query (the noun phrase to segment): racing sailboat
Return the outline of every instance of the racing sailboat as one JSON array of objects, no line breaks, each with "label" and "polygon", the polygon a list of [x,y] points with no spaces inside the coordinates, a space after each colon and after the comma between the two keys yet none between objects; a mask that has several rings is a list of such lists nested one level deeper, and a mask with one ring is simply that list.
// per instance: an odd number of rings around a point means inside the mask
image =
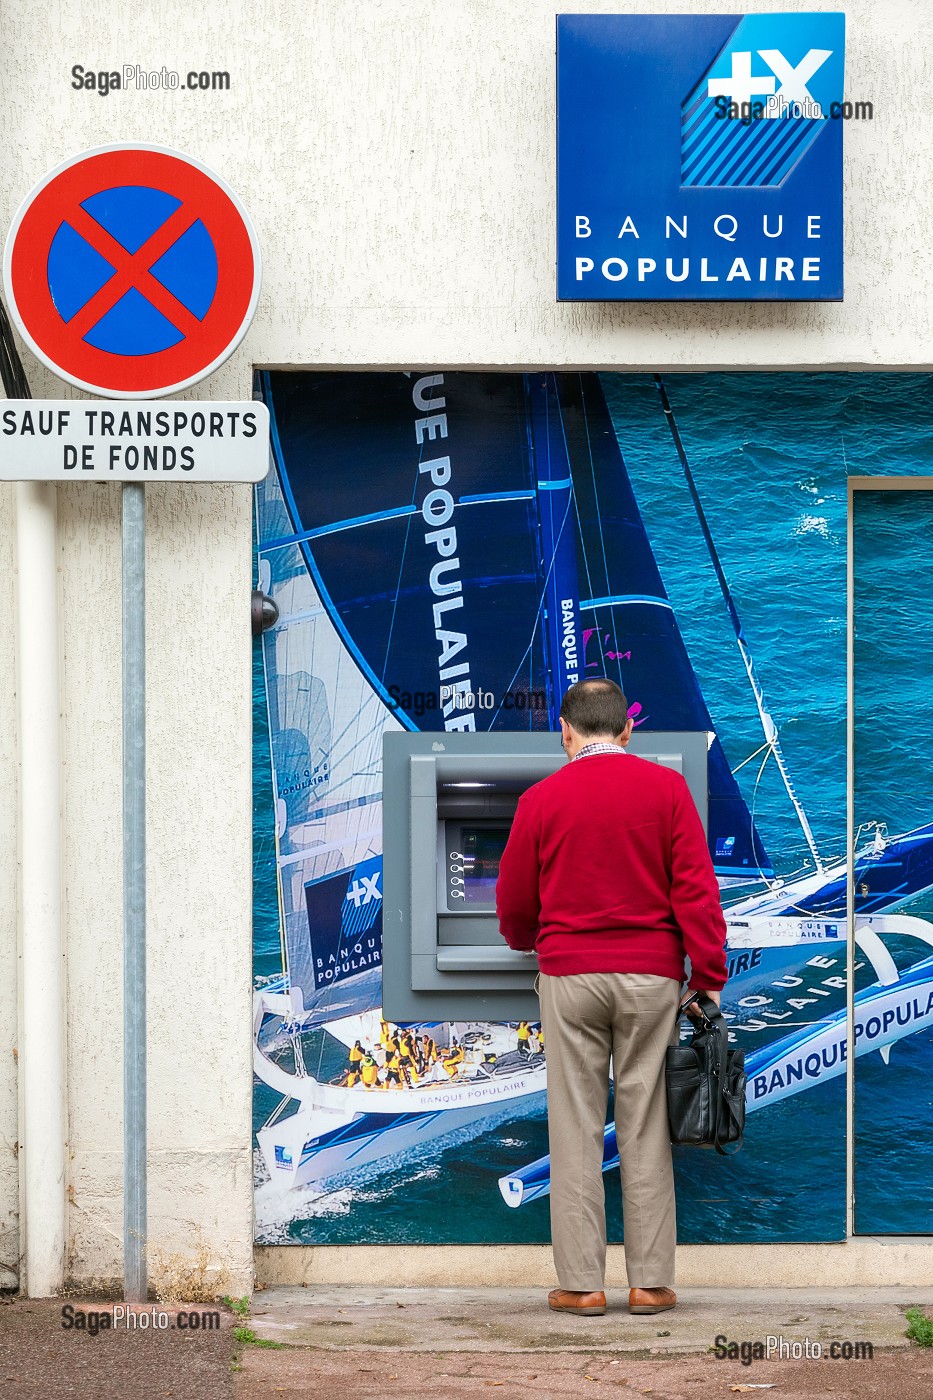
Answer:
[{"label": "racing sailboat", "polygon": [[[434,1028],[438,1043],[470,1045],[454,1076],[437,1075],[385,1089],[325,1082],[304,1063],[303,1038],[314,1029],[345,1045],[377,1046],[372,1021],[381,996],[381,750],[383,733],[394,728],[554,729],[565,686],[585,674],[610,675],[624,688],[638,727],[709,733],[709,842],[719,879],[752,891],[729,911],[730,996],[737,1000],[792,971],[819,946],[845,947],[844,870],[815,863],[794,880],[779,882],[730,767],[691,664],[632,490],[597,375],[395,374],[263,373],[260,387],[271,414],[273,469],[255,493],[259,585],[278,605],[278,620],[262,639],[275,801],[276,863],[283,951],[283,975],[255,990],[254,1069],[283,1100],[257,1137],[269,1171],[281,1184],[326,1183],[450,1134],[484,1130],[493,1120],[541,1111],[546,1073],[543,1056],[516,1062],[514,1030],[484,1025]],[[891,887],[881,908],[933,882],[933,848],[922,832],[888,842],[875,863]],[[493,697],[492,705],[463,715],[440,703],[442,670]]]}]

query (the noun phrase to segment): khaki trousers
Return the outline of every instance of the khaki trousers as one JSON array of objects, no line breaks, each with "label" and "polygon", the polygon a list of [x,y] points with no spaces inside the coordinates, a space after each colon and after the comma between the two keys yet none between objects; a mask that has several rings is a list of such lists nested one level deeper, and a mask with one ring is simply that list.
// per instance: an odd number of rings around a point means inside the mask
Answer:
[{"label": "khaki trousers", "polygon": [[615,1120],[622,1176],[625,1262],[630,1287],[670,1287],[674,1281],[676,1214],[664,1071],[666,1047],[673,1041],[681,984],[670,978],[648,973],[591,973],[551,977],[541,973],[539,990],[547,1060],[548,1123],[551,1167],[550,1207],[553,1253],[560,1287],[585,1293],[605,1288],[606,1222],[602,1167],[604,1133],[612,1058]]}]

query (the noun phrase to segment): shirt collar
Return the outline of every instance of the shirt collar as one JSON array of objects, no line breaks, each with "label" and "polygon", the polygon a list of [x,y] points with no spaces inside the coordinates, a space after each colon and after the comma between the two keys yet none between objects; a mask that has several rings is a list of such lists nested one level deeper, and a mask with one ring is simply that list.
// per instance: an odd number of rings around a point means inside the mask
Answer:
[{"label": "shirt collar", "polygon": [[571,761],[574,762],[581,758],[604,754],[614,754],[625,755],[625,748],[615,744],[602,742],[593,742],[582,747]]}]

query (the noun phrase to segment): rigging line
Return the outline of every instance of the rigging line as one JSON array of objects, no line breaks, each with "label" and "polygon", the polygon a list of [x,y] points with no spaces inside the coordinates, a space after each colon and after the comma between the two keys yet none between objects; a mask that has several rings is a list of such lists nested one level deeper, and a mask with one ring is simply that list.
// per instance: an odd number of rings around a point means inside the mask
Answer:
[{"label": "rigging line", "polygon": [[[386,674],[394,629],[402,580],[412,524],[415,517],[412,515],[407,518],[405,536],[401,553],[400,562],[387,637],[381,680],[385,684]],[[414,473],[411,504],[416,506],[421,468],[424,458],[424,443],[422,442],[419,453],[417,469]]]},{"label": "rigging line", "polygon": [[724,600],[755,699],[766,740],[770,742],[786,791],[794,809],[817,869],[821,874],[825,874],[825,867],[819,852],[811,826],[796,791],[784,758],[777,727],[767,708],[735,602],[718,553],[691,468],[679,433],[661,376],[656,374],[654,378],[659,394],[662,407],[690,493],[694,507]]},{"label": "rigging line", "polygon": [[[559,544],[566,526],[571,504],[575,502],[575,494],[572,488],[556,538],[550,561],[547,568],[535,612],[531,633],[527,647],[520,657],[506,688],[506,693],[511,691],[526,660],[531,664],[531,654],[540,623],[547,594],[547,587],[555,565]],[[490,730],[502,711],[505,696],[504,694],[487,727]],[[530,464],[533,466],[533,458]]]},{"label": "rigging line", "polygon": [[[548,383],[550,376],[545,372],[543,393],[544,437],[546,460],[546,476],[540,469],[530,406],[526,421],[530,440],[530,458],[531,478],[535,485],[536,534],[543,544],[544,527],[542,517],[543,504],[538,483],[543,480],[553,480],[552,447],[551,396]],[[554,389],[558,422],[564,450],[563,456],[570,479],[569,497],[559,529],[555,538],[551,565],[553,569],[567,527],[570,502],[575,500],[568,447],[555,384]],[[555,707],[559,709],[560,691],[559,656],[550,656],[551,649],[547,630],[542,629],[542,647],[545,672],[544,676],[545,694],[549,692],[554,696]],[[529,675],[528,686],[529,694],[532,689],[534,662],[533,652],[530,646],[526,654]],[[553,508],[549,503],[547,508],[553,526]],[[533,720],[529,711],[529,729],[533,728]],[[546,573],[545,593],[551,570]]]},{"label": "rigging line", "polygon": [[[759,873],[769,893],[784,898],[788,908],[806,917],[820,919],[820,915],[786,897],[783,893],[796,875],[770,880],[759,865]],[[774,752],[773,746],[769,744],[767,748],[767,752],[757,774],[753,790],[750,815],[752,833],[755,829],[755,815],[757,803],[758,789],[768,760]],[[824,868],[821,873],[826,873]]]},{"label": "rigging line", "polygon": [[[530,656],[541,620],[542,612],[545,603],[548,583],[554,569],[559,543],[566,525],[574,495],[571,491],[545,576],[543,585],[539,596],[529,642],[517,664],[505,692],[511,691],[525,662]],[[505,697],[505,693],[491,719],[488,728],[491,729],[494,722],[500,715]]]},{"label": "rigging line", "polygon": [[[765,753],[754,782],[751,807],[749,811],[750,825],[751,851],[755,854],[755,817],[757,802],[758,790],[767,762],[774,752],[773,745],[767,742],[764,746]],[[770,892],[774,893],[774,888],[768,876],[762,868],[760,863],[755,855],[757,866],[761,878]]]},{"label": "rigging line", "polygon": [[573,504],[575,521],[578,538],[581,543],[580,555],[582,556],[584,571],[586,577],[588,596],[593,597],[597,596],[597,592],[594,588],[591,576],[589,559],[584,542],[584,535],[580,513],[579,504],[577,500],[576,491],[571,489],[571,499]]},{"label": "rigging line", "polygon": [[766,748],[771,748],[770,741],[766,739],[759,747],[744,760],[735,767],[732,771],[733,776],[745,766],[752,761]]},{"label": "rigging line", "polygon": [[[363,722],[367,708],[377,707],[376,721],[380,720],[382,711],[386,708],[380,698],[374,694],[362,700],[360,710],[349,719],[339,733],[330,737],[329,752],[332,768],[347,763],[361,746],[373,743],[373,728],[367,728]],[[342,779],[338,786],[355,777],[378,776],[381,772],[381,756],[377,755],[371,760],[376,763],[377,767],[361,773],[352,773],[350,779]],[[351,741],[348,746],[337,752],[338,748],[349,737]],[[355,736],[351,736],[350,731],[356,727],[358,731]],[[378,730],[380,737],[383,730]]]},{"label": "rigging line", "polygon": [[[585,387],[582,371],[578,376],[581,399],[581,407],[589,459],[594,501],[599,532],[599,539],[603,561],[604,573],[607,581],[607,585],[611,582],[605,543],[605,537],[602,525],[602,517],[597,484],[590,431],[585,399]],[[563,425],[562,407],[558,398],[558,405],[561,412],[561,421]],[[613,588],[607,587],[607,592],[611,594]]]},{"label": "rigging line", "polygon": [[[576,527],[580,544],[589,597],[598,597],[598,591],[594,586],[590,570],[590,564],[585,542],[576,490],[573,481],[573,471],[565,421],[556,383],[554,387],[554,395],[561,435],[564,447],[564,453],[571,479],[570,499],[573,504]],[[601,534],[601,520],[598,515],[598,500],[597,502],[597,516]],[[565,525],[566,521],[561,525],[561,535]],[[580,657],[584,662],[585,668],[585,657]]]}]

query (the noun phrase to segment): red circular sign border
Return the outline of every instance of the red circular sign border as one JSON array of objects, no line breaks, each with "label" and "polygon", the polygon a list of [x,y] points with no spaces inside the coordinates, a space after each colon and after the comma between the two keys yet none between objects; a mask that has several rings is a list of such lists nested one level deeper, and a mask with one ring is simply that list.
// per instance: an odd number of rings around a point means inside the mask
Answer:
[{"label": "red circular sign border", "polygon": [[[245,335],[258,301],[261,267],[258,243],[249,217],[232,190],[209,169],[181,152],[155,145],[117,145],[87,150],[56,167],[26,197],[11,226],[4,257],[4,278],[12,316],[29,347],[53,372],[79,387],[110,398],[149,398],[176,392],[200,381],[227,359]],[[192,204],[194,217],[201,218],[217,249],[219,282],[202,324],[204,336],[188,337],[169,349],[143,356],[117,356],[80,342],[66,354],[54,343],[68,330],[54,305],[47,279],[48,251],[56,231],[67,218],[67,210],[93,194],[120,185],[148,183]]]}]

